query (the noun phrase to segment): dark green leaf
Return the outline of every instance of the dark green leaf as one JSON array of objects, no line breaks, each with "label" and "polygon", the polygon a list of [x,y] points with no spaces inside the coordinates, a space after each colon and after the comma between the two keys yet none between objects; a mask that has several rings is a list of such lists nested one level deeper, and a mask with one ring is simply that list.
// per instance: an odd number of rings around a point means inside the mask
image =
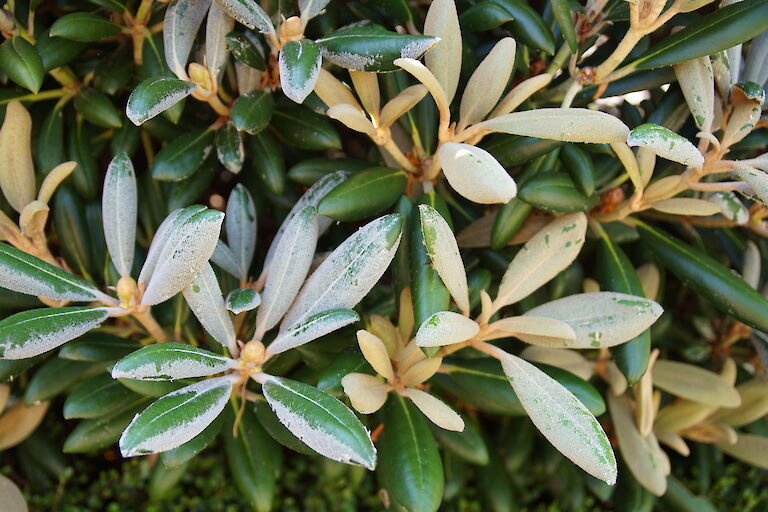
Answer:
[{"label": "dark green leaf", "polygon": [[66,399],[63,409],[63,415],[65,419],[80,418],[94,418],[118,412],[135,406],[144,401],[144,397],[133,392],[114,379],[107,372],[90,378],[80,383]]},{"label": "dark green leaf", "polygon": [[50,34],[53,37],[61,37],[72,40],[82,42],[91,42],[117,35],[122,31],[120,26],[100,16],[86,12],[77,12],[64,15],[56,20],[51,27]]},{"label": "dark green leaf", "polygon": [[382,485],[394,500],[410,512],[434,512],[438,510],[442,499],[444,484],[443,468],[436,443],[423,415],[408,401],[399,395],[393,393],[385,410],[384,423],[385,427],[378,443],[380,454],[380,461],[377,473]]},{"label": "dark green leaf", "polygon": [[86,48],[86,43],[79,42],[59,37],[50,37],[50,30],[46,30],[39,34],[35,43],[35,47],[40,57],[44,71],[48,72],[58,67],[66,65]]},{"label": "dark green leaf", "polygon": [[632,64],[639,68],[646,69],[665,66],[712,54],[738,45],[768,30],[768,3],[763,0],[745,0],[718,9],[717,11],[698,20],[691,25],[667,37],[649,50]]},{"label": "dark green leaf", "polygon": [[126,428],[133,418],[145,406],[146,402],[125,411],[98,418],[88,419],[80,422],[64,441],[63,449],[64,453],[86,453],[104,449],[118,440],[121,433]]},{"label": "dark green leaf", "polygon": [[190,94],[197,86],[193,83],[173,78],[162,77],[145,79],[131,92],[126,108],[126,115],[134,124],[139,125],[163,112]]},{"label": "dark green leaf", "polygon": [[257,39],[251,33],[247,33],[232,31],[225,37],[227,45],[235,58],[242,63],[248,66],[262,71],[266,70],[266,65]]},{"label": "dark green leaf", "polygon": [[123,357],[140,348],[141,346],[138,342],[128,339],[118,337],[102,332],[92,332],[62,347],[59,353],[60,358],[69,360],[99,362],[100,361],[115,361]]},{"label": "dark green leaf", "polygon": [[577,188],[573,181],[568,175],[561,173],[548,172],[534,176],[520,185],[517,197],[535,207],[561,213],[565,212],[586,211],[597,203],[597,196],[587,196]]},{"label": "dark green leaf", "polygon": [[341,139],[334,125],[325,117],[314,113],[305,108],[298,106],[292,106],[273,111],[271,126],[282,140],[292,146],[302,149],[314,151],[320,151],[336,149],[341,149]]},{"label": "dark green leaf", "polygon": [[578,50],[578,41],[575,26],[575,22],[571,14],[572,10],[568,0],[551,0],[550,3],[551,9],[557,23],[561,31],[573,54],[576,54]]},{"label": "dark green leaf", "polygon": [[280,78],[283,91],[288,97],[297,103],[302,103],[312,91],[319,75],[322,59],[319,48],[315,42],[308,39],[303,39],[299,41],[291,41],[284,45],[280,51],[279,58]]},{"label": "dark green leaf", "polygon": [[391,32],[378,25],[359,25],[340,30],[326,37],[316,41],[322,50],[324,57],[331,62],[347,69],[378,72],[391,71],[398,69],[392,62],[399,58],[410,58],[417,59],[439,42],[438,38],[427,36],[415,36]]},{"label": "dark green leaf", "polygon": [[439,443],[459,457],[471,464],[483,466],[488,464],[489,460],[489,451],[478,426],[465,415],[462,415],[465,427],[462,432],[449,431],[436,426],[432,426],[432,430]]},{"label": "dark green leaf", "polygon": [[331,159],[329,158],[312,158],[302,160],[291,168],[288,172],[288,178],[304,186],[310,186],[321,178],[326,175],[340,170],[352,172],[362,171],[371,167],[371,164],[365,161],[342,158]]},{"label": "dark green leaf", "polygon": [[85,119],[94,124],[106,128],[119,128],[122,124],[122,117],[117,111],[109,98],[99,91],[95,89],[87,87],[80,87],[75,97],[74,104],[76,109]]},{"label": "dark green leaf", "polygon": [[29,382],[24,394],[25,403],[30,404],[40,401],[51,399],[70,388],[77,382],[94,375],[103,372],[106,365],[102,363],[97,363],[65,360],[57,357],[52,357],[39,367]]},{"label": "dark green leaf", "polygon": [[17,36],[9,39],[0,45],[0,70],[16,83],[36,94],[41,87],[44,76],[44,68],[40,57],[33,46],[23,38]]},{"label": "dark green leaf", "polygon": [[245,158],[245,154],[242,136],[237,128],[229,122],[217,131],[215,141],[218,160],[229,171],[236,174],[241,171]]},{"label": "dark green leaf", "polygon": [[338,221],[353,221],[365,219],[381,213],[397,201],[404,191],[407,183],[407,174],[401,170],[386,168],[373,168],[354,175],[329,192],[318,204],[318,215],[326,216]]},{"label": "dark green leaf", "polygon": [[521,0],[492,0],[507,10],[513,20],[508,22],[508,26],[513,35],[521,42],[529,46],[543,51],[553,56],[556,49],[553,35],[551,31],[539,14],[526,3]]},{"label": "dark green leaf", "polygon": [[152,165],[152,178],[162,181],[180,181],[190,176],[198,170],[209,154],[213,145],[215,132],[209,129],[199,129],[185,133],[169,144],[158,153]]},{"label": "dark green leaf", "polygon": [[255,172],[262,184],[266,187],[269,192],[278,195],[282,194],[285,186],[285,162],[281,147],[275,139],[268,131],[264,130],[257,134],[245,137],[248,155],[258,155],[258,158],[251,158],[251,164]]},{"label": "dark green leaf", "polygon": [[485,31],[494,29],[499,27],[505,23],[510,22],[514,19],[510,12],[493,0],[484,0],[474,5],[462,13],[460,20],[462,27],[471,31]]},{"label": "dark green leaf", "polygon": [[234,104],[230,114],[230,122],[239,130],[252,134],[258,133],[268,125],[272,116],[274,102],[271,93],[266,91],[254,91],[243,95],[239,96]]}]

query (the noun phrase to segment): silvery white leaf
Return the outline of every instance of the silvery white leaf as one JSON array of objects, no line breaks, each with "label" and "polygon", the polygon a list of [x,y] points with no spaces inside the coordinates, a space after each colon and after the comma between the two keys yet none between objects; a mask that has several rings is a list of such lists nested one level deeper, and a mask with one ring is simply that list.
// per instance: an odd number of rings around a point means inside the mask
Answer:
[{"label": "silvery white leaf", "polygon": [[119,444],[121,454],[126,457],[166,451],[179,446],[193,439],[218,417],[228,402],[234,382],[231,377],[220,377],[212,379],[204,380],[172,392],[157,400],[134,418],[120,437]]},{"label": "silvery white leaf", "polygon": [[578,254],[584,242],[587,224],[587,218],[582,212],[562,216],[544,227],[523,246],[510,264],[502,279],[498,294],[494,302],[497,308],[516,303],[529,295],[553,278],[572,263]]},{"label": "silvery white leaf", "polygon": [[311,206],[307,206],[295,215],[288,224],[279,241],[276,251],[277,258],[270,266],[262,295],[262,304],[257,314],[256,327],[257,338],[276,325],[289,308],[305,279],[312,263],[318,236],[318,227],[316,209]]},{"label": "silvery white leaf", "polygon": [[428,205],[419,205],[419,212],[424,243],[429,257],[435,269],[461,311],[469,315],[469,299],[466,273],[456,240],[450,227],[438,211]]},{"label": "silvery white leaf", "polygon": [[359,316],[353,310],[345,309],[334,309],[317,314],[287,330],[279,334],[275,340],[268,346],[267,351],[271,354],[277,354],[305,344],[359,320]]},{"label": "silvery white leaf", "polygon": [[610,292],[597,292],[572,295],[540,305],[526,312],[523,316],[544,317],[551,318],[565,322],[571,326],[576,335],[575,339],[554,338],[532,334],[517,334],[519,338],[529,343],[544,346],[553,346],[567,348],[584,349],[614,346],[629,341],[649,328],[661,315],[663,311],[662,307],[652,300],[627,294]]},{"label": "silvery white leaf", "polygon": [[134,253],[137,210],[137,188],[134,168],[130,159],[126,153],[121,153],[110,162],[105,178],[102,199],[102,215],[105,238],[108,250],[113,263],[121,277],[129,277],[132,265]]},{"label": "silvery white leaf", "polygon": [[462,143],[447,142],[441,145],[437,153],[444,175],[451,186],[455,190],[461,195],[474,202],[483,204],[506,203],[517,195],[517,187],[515,181],[492,155],[479,147]]},{"label": "silvery white leaf", "polygon": [[460,106],[460,126],[467,126],[472,125],[483,120],[494,107],[502,96],[513,70],[515,60],[516,44],[514,38],[508,37],[500,40],[478,66],[471,76],[463,93]]},{"label": "silvery white leaf", "polygon": [[175,210],[168,215],[157,229],[149,248],[148,253],[139,276],[138,284],[143,284],[149,281],[157,266],[160,260],[160,256],[172,233],[176,232],[177,229],[193,215],[205,209],[203,205],[193,205],[182,209]]},{"label": "silvery white leaf", "polygon": [[257,221],[255,205],[250,194],[243,185],[239,184],[231,191],[227,204],[225,223],[228,246],[231,250],[240,271],[239,275],[247,277],[254,255],[257,235]]},{"label": "silvery white leaf", "polygon": [[228,52],[225,36],[234,29],[234,20],[221,9],[218,3],[214,1],[211,4],[208,12],[205,35],[205,45],[206,65],[214,81],[218,82],[220,74],[227,60]]},{"label": "silvery white leaf", "polygon": [[226,310],[220,287],[216,276],[210,264],[206,262],[200,272],[195,276],[193,280],[183,291],[184,297],[191,309],[206,331],[220,344],[231,349],[235,346],[235,334],[233,325]]},{"label": "silvery white leaf", "polygon": [[340,308],[349,309],[355,306],[370,290],[378,281],[389,265],[399,245],[402,229],[402,218],[396,214],[390,214],[370,222],[351,236],[327,257],[308,279],[280,325],[282,331],[321,311]]},{"label": "silvery white leaf", "polygon": [[416,344],[420,347],[438,347],[466,341],[477,335],[480,329],[478,324],[471,319],[457,313],[446,311],[441,311],[432,315],[424,321],[417,331],[415,338]]},{"label": "silvery white leaf", "polygon": [[610,442],[600,424],[584,405],[569,391],[561,384],[539,369],[524,360],[509,354],[502,362],[502,366],[523,407],[536,427],[555,448],[577,465],[593,476],[602,480],[611,485],[615,484],[617,473],[617,466]]},{"label": "silvery white leaf", "polygon": [[300,0],[298,1],[301,18],[305,23],[320,14],[330,1],[331,0]]},{"label": "silvery white leaf", "polygon": [[247,279],[247,275],[243,275],[242,271],[231,249],[223,242],[219,239],[210,260],[225,271],[237,278],[243,280]]},{"label": "silvery white leaf", "polygon": [[687,139],[662,126],[647,123],[637,127],[631,131],[627,139],[627,145],[632,146],[646,147],[659,156],[692,167],[702,167],[704,163],[704,158],[697,148]]},{"label": "silvery white leaf", "polygon": [[230,16],[247,27],[252,29],[256,28],[261,32],[266,34],[275,33],[274,27],[268,15],[258,4],[255,0],[216,0],[225,12]]},{"label": "silvery white leaf", "polygon": [[163,27],[163,39],[166,62],[173,73],[181,80],[187,80],[188,76],[186,72],[188,58],[199,28],[211,4],[211,0],[175,0],[166,10]]},{"label": "silvery white leaf", "polygon": [[171,234],[159,257],[159,262],[156,269],[148,283],[142,298],[142,304],[149,305],[155,305],[168,299],[185,288],[200,271],[212,254],[218,240],[224,213],[214,210],[204,209],[191,217]]}]

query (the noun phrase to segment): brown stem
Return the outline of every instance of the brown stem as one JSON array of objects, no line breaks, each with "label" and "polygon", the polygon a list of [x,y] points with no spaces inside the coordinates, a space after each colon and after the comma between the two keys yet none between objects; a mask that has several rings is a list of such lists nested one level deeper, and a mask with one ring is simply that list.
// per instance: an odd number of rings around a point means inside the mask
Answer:
[{"label": "brown stem", "polygon": [[147,309],[146,311],[138,312],[134,312],[133,315],[156,341],[160,343],[169,341],[169,338],[163,329],[151,314],[151,310]]}]

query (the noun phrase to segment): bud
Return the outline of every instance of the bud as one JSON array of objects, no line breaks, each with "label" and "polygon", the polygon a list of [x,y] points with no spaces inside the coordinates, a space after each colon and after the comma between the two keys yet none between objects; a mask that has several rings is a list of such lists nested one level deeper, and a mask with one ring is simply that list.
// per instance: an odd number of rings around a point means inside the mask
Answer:
[{"label": "bud", "polygon": [[279,30],[281,41],[286,42],[300,39],[303,35],[303,30],[304,28],[301,19],[297,16],[293,16],[284,21]]},{"label": "bud", "polygon": [[121,277],[118,281],[116,288],[117,294],[120,301],[120,306],[125,309],[130,308],[133,303],[136,296],[137,286],[133,278],[129,277]]},{"label": "bud", "polygon": [[213,91],[213,81],[209,72],[206,67],[198,63],[193,62],[188,65],[188,73],[190,80],[206,91]]},{"label": "bud", "polygon": [[241,355],[241,358],[247,363],[255,363],[256,365],[260,365],[264,359],[265,349],[263,343],[257,340],[252,340],[244,345]]}]

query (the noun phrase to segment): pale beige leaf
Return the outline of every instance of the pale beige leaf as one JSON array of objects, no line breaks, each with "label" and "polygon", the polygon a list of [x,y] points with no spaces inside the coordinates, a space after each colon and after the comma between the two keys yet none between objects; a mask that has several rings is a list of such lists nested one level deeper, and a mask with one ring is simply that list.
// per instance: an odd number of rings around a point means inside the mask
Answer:
[{"label": "pale beige leaf", "polygon": [[516,43],[513,38],[508,37],[500,40],[478,66],[471,76],[463,93],[460,106],[460,118],[458,130],[483,120],[494,107],[501,97],[506,87],[513,69],[515,59]]},{"label": "pale beige leaf", "polygon": [[567,349],[553,348],[536,346],[532,345],[527,347],[522,351],[521,356],[528,361],[536,362],[546,364],[560,368],[576,375],[585,381],[590,379],[593,374],[593,363],[582,356],[579,352]]},{"label": "pale beige leaf", "polygon": [[58,165],[47,174],[42,183],[37,198],[38,200],[44,203],[48,203],[56,190],[63,180],[70,176],[77,166],[77,162],[69,161]]},{"label": "pale beige leaf", "polygon": [[399,339],[397,330],[390,320],[379,315],[374,314],[369,317],[367,331],[380,339],[384,344],[389,355],[393,356],[399,348]]},{"label": "pale beige leaf", "polygon": [[385,104],[381,111],[380,120],[380,126],[385,127],[389,127],[398,119],[412,108],[424,98],[428,91],[426,87],[420,84],[406,88]]},{"label": "pale beige leaf", "polygon": [[7,201],[17,212],[21,212],[25,206],[35,198],[35,181],[34,170],[31,152],[31,132],[32,122],[29,113],[19,101],[13,99],[6,107],[5,118],[0,131],[0,188]]},{"label": "pale beige leaf", "polygon": [[676,396],[707,405],[730,407],[738,406],[741,400],[739,394],[735,388],[727,384],[718,374],[696,366],[675,361],[659,360],[654,366],[652,372],[654,386]]},{"label": "pale beige leaf", "polygon": [[433,49],[426,54],[425,59],[427,67],[435,76],[445,93],[446,104],[450,104],[454,97],[460,76],[462,57],[462,39],[456,7],[454,0],[433,0],[425,18],[424,35],[436,36],[442,40]]},{"label": "pale beige leaf", "polygon": [[418,409],[434,423],[443,429],[460,432],[464,430],[464,422],[461,416],[439,399],[423,391],[412,388],[408,388],[404,390],[404,394],[416,405]]},{"label": "pale beige leaf", "polygon": [[678,186],[682,178],[678,175],[672,175],[659,179],[648,186],[644,193],[644,198],[647,202],[651,202],[667,195]]},{"label": "pale beige leaf", "polygon": [[714,114],[714,77],[709,55],[679,63],[673,66],[676,77],[696,124],[700,130],[706,133],[711,133]]},{"label": "pale beige leaf", "polygon": [[375,135],[376,131],[371,121],[360,111],[353,106],[348,104],[338,104],[326,110],[328,116],[341,122],[353,130],[373,136]]},{"label": "pale beige leaf", "polygon": [[658,267],[652,263],[646,263],[637,268],[637,274],[643,290],[643,295],[648,298],[655,300],[658,294],[660,283],[660,273]]},{"label": "pale beige leaf", "polygon": [[664,407],[658,412],[654,425],[657,428],[672,433],[677,433],[683,430],[694,426],[709,417],[718,407],[712,406],[696,402],[683,400]]},{"label": "pale beige leaf", "polygon": [[505,133],[571,142],[600,143],[625,142],[629,133],[629,128],[617,118],[609,114],[603,112],[579,108],[543,108],[532,110],[507,114],[479,123],[475,128]]},{"label": "pale beige leaf", "polygon": [[480,330],[479,326],[475,321],[460,314],[448,311],[441,311],[432,315],[424,321],[417,331],[415,338],[416,344],[421,347],[438,347],[463,342],[474,337]]},{"label": "pale beige leaf", "polygon": [[19,226],[23,234],[31,238],[44,234],[44,229],[50,210],[48,205],[38,200],[33,200],[24,207],[19,218]]},{"label": "pale beige leaf", "polygon": [[[609,361],[607,367],[611,392],[616,396],[621,396],[628,390],[628,383],[626,378],[614,361]],[[558,349],[550,349],[553,350],[560,350]]]},{"label": "pale beige leaf", "polygon": [[365,359],[369,362],[375,371],[380,375],[389,380],[393,378],[394,374],[390,358],[385,345],[379,338],[364,330],[358,330],[357,335],[358,343]]},{"label": "pale beige leaf", "polygon": [[592,278],[587,277],[582,280],[582,289],[583,293],[595,293],[600,291],[600,285],[598,281]]},{"label": "pale beige leaf", "polygon": [[642,437],[636,427],[630,403],[625,397],[618,397],[608,394],[607,398],[608,406],[618,440],[619,448],[623,458],[636,480],[649,491],[657,496],[663,495],[666,490],[665,462],[663,458],[663,454],[653,433],[646,437]]},{"label": "pale beige leaf", "polygon": [[328,107],[332,107],[339,104],[347,104],[351,105],[357,109],[362,110],[354,95],[345,84],[338,80],[335,76],[325,69],[321,68],[313,90]]},{"label": "pale beige leaf", "polygon": [[715,413],[711,418],[712,421],[726,424],[735,427],[741,427],[768,415],[768,381],[760,379],[754,379],[741,385],[736,388],[741,398],[741,402],[739,406],[734,408],[722,408]]},{"label": "pale beige leaf", "polygon": [[0,415],[4,411],[7,403],[10,396],[10,391],[11,389],[9,384],[2,383],[4,384],[0,384]]},{"label": "pale beige leaf", "polygon": [[469,315],[469,297],[466,273],[456,240],[450,227],[438,211],[428,205],[419,205],[420,224],[427,253],[433,266],[458,306],[465,315]]},{"label": "pale beige leaf", "polygon": [[206,66],[215,82],[218,82],[222,71],[227,62],[229,51],[226,41],[225,36],[233,30],[235,21],[227,14],[223,11],[217,2],[212,2],[207,16],[205,34],[205,48]]},{"label": "pale beige leaf", "polygon": [[722,212],[720,206],[707,200],[692,198],[673,198],[653,203],[653,209],[670,214],[679,215],[702,216],[708,216],[717,214]]},{"label": "pale beige leaf", "polygon": [[610,485],[615,484],[617,473],[616,461],[609,441],[600,424],[579,400],[561,384],[539,369],[524,360],[512,355],[508,354],[501,360],[502,367],[523,407],[536,427],[556,449],[589,474],[604,481]]},{"label": "pale beige leaf", "polygon": [[583,245],[587,224],[587,219],[585,214],[580,212],[562,216],[554,220],[530,239],[516,255],[504,274],[494,305],[496,311],[504,306],[513,304],[523,299],[548,282],[573,262]]},{"label": "pale beige leaf", "polygon": [[744,262],[742,270],[742,277],[751,287],[757,289],[759,285],[761,270],[761,257],[759,249],[753,241],[747,239],[747,246],[744,255]]},{"label": "pale beige leaf", "polygon": [[654,434],[659,442],[666,445],[682,455],[687,457],[690,453],[690,449],[684,439],[677,434],[660,430],[655,430]]},{"label": "pale beige leaf", "polygon": [[476,203],[484,204],[505,203],[514,198],[517,192],[517,187],[514,180],[491,154],[480,148],[468,144],[448,142],[441,145],[438,150],[437,154],[445,176],[451,187],[464,197]]},{"label": "pale beige leaf", "polygon": [[410,287],[406,287],[400,292],[398,322],[398,331],[402,340],[409,340],[413,332],[415,322],[411,291]]},{"label": "pale beige leaf", "polygon": [[759,435],[739,433],[737,441],[733,444],[729,444],[725,442],[718,443],[718,447],[725,453],[759,468],[768,469],[768,438]]},{"label": "pale beige leaf", "polygon": [[432,72],[418,60],[407,58],[394,59],[393,64],[403,69],[412,75],[427,88],[437,104],[438,108],[448,110],[450,103],[447,98],[446,93],[438,80]]},{"label": "pale beige leaf", "polygon": [[[507,317],[492,323],[489,327],[499,333],[494,333],[494,338],[499,337],[503,337],[514,336],[524,341],[530,338],[537,340],[541,339],[546,340],[545,345],[550,346],[561,346],[566,344],[575,340],[576,334],[571,326],[567,323],[557,319],[537,316],[527,316],[521,316]],[[534,341],[533,344],[539,344]]]},{"label": "pale beige leaf", "polygon": [[526,312],[525,316],[554,318],[570,324],[576,334],[573,340],[548,338],[530,335],[522,338],[526,342],[538,345],[582,349],[609,347],[623,343],[639,335],[651,326],[661,315],[663,311],[662,307],[654,301],[636,296],[611,292],[599,292],[572,295],[543,304]]},{"label": "pale beige leaf", "polygon": [[350,75],[355,91],[359,98],[365,111],[369,113],[373,119],[378,119],[380,108],[380,93],[378,79],[378,75],[373,72],[349,70]]},{"label": "pale beige leaf", "polygon": [[698,168],[702,167],[704,163],[704,157],[694,145],[687,139],[664,127],[651,124],[643,124],[630,132],[626,140],[626,144],[633,147],[637,146],[647,148],[663,158],[680,163],[686,166]]},{"label": "pale beige leaf", "polygon": [[399,349],[394,358],[397,361],[398,369],[401,374],[409,369],[417,363],[426,359],[427,358],[422,349],[417,346],[414,341],[411,341]]},{"label": "pale beige leaf", "polygon": [[635,188],[639,190],[643,190],[643,181],[640,172],[637,160],[633,152],[625,142],[617,142],[609,144],[621,162],[631,181]]},{"label": "pale beige leaf", "polygon": [[22,442],[35,431],[43,419],[50,403],[49,401],[44,401],[28,406],[23,402],[18,402],[0,417],[0,451],[10,448]]},{"label": "pale beige leaf", "polygon": [[341,381],[345,393],[350,399],[352,406],[359,412],[363,414],[370,414],[380,409],[386,401],[390,387],[372,375],[357,373],[351,373],[344,376]]},{"label": "pale beige leaf", "polygon": [[552,74],[544,73],[525,80],[517,85],[505,96],[488,117],[492,118],[513,112],[517,107],[537,92],[549,84],[553,78]]},{"label": "pale beige leaf", "polygon": [[3,508],[4,512],[28,512],[29,509],[23,494],[13,481],[3,475],[0,475],[0,497],[2,497]]},{"label": "pale beige leaf", "polygon": [[637,152],[636,158],[643,186],[643,187],[647,187],[653,175],[656,161],[656,154],[648,148],[640,147]]},{"label": "pale beige leaf", "polygon": [[424,359],[412,365],[401,377],[401,381],[404,386],[415,386],[420,384],[432,377],[437,371],[442,363],[442,358],[438,357],[433,357],[428,359]]}]

